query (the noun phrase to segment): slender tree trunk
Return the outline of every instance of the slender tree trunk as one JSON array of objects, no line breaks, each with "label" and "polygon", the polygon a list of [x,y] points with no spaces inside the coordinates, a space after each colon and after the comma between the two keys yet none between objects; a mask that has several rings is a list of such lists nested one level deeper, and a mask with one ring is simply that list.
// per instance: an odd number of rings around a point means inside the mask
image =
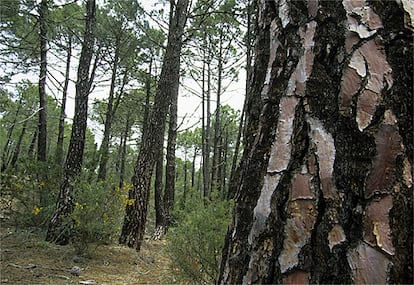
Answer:
[{"label": "slender tree trunk", "polygon": [[212,169],[211,188],[213,189],[219,187],[220,182],[218,177],[219,159],[220,154],[219,153],[219,142],[221,138],[220,129],[221,121],[220,123],[221,103],[221,87],[222,83],[223,61],[222,55],[223,45],[223,36],[224,35],[220,34],[219,45],[218,64],[217,77],[218,75],[217,82],[217,92],[216,101],[215,120],[214,129],[213,150]]},{"label": "slender tree trunk", "polygon": [[139,155],[136,164],[133,179],[134,188],[129,193],[129,199],[134,203],[129,203],[126,207],[126,213],[122,230],[119,242],[135,248],[139,251],[142,244],[145,230],[149,197],[151,178],[153,170],[158,154],[163,142],[164,133],[159,132],[165,128],[167,112],[172,99],[178,93],[180,70],[180,57],[182,42],[182,37],[187,16],[189,0],[178,0],[175,6],[174,12],[169,29],[168,40],[165,56],[154,102],[154,107],[149,120],[148,128],[144,130],[143,136],[145,139],[142,143]]},{"label": "slender tree trunk", "polygon": [[197,146],[194,146],[194,153],[192,161],[191,178],[191,189],[194,189],[195,181],[195,165],[197,156],[197,152],[198,150]]},{"label": "slender tree trunk", "polygon": [[36,128],[33,134],[31,142],[29,146],[28,152],[27,154],[29,158],[32,158],[34,153],[36,142],[38,135],[38,128]]},{"label": "slender tree trunk", "polygon": [[404,284],[412,282],[413,254],[412,224],[413,220],[412,174],[413,152],[413,87],[411,73],[414,63],[405,59],[413,57],[413,34],[409,22],[404,21],[405,6],[398,1],[280,1],[278,5],[269,1],[259,1],[255,64],[247,112],[246,145],[241,164],[240,183],[237,188],[235,209],[224,244],[218,284],[251,284],[255,283],[294,284]]},{"label": "slender tree trunk", "polygon": [[100,149],[100,162],[98,172],[98,180],[102,181],[105,180],[107,171],[107,165],[109,157],[109,145],[112,122],[114,114],[113,109],[115,88],[118,66],[119,62],[120,44],[120,39],[118,38],[116,42],[115,54],[112,69],[112,73],[111,82],[106,113],[105,118],[104,133]]},{"label": "slender tree trunk", "polygon": [[3,172],[7,169],[8,165],[10,148],[12,137],[13,132],[17,122],[18,116],[20,112],[22,105],[22,97],[20,97],[15,115],[13,121],[10,126],[7,133],[7,137],[6,142],[4,145],[2,153],[2,161],[1,172]]},{"label": "slender tree trunk", "polygon": [[90,85],[89,71],[92,57],[95,38],[96,20],[96,9],[95,0],[88,0],[86,6],[86,18],[85,31],[78,71],[76,86],[75,111],[70,142],[67,157],[64,166],[63,180],[60,187],[60,191],[54,212],[50,220],[46,238],[47,241],[52,241],[61,244],[67,244],[71,235],[71,231],[72,225],[70,221],[67,224],[65,221],[74,210],[74,197],[73,199],[74,184],[81,173],[87,123],[88,103],[88,97],[90,90]]},{"label": "slender tree trunk", "polygon": [[164,212],[163,189],[163,177],[164,161],[163,156],[164,158],[164,152],[162,147],[159,153],[156,163],[156,167],[154,187],[154,194],[155,212],[156,220],[155,222],[157,230],[156,231],[161,235],[165,233],[164,227],[165,223],[164,218]]},{"label": "slender tree trunk", "polygon": [[128,112],[124,131],[122,144],[121,147],[121,157],[120,164],[119,183],[119,187],[122,188],[124,184],[125,178],[125,171],[126,157],[127,143],[131,126],[131,120],[130,115]]},{"label": "slender tree trunk", "polygon": [[39,23],[40,31],[39,35],[40,45],[40,62],[39,85],[39,108],[40,106],[39,115],[39,122],[38,126],[39,130],[38,135],[38,143],[37,160],[45,162],[47,159],[47,104],[46,87],[47,65],[47,30],[46,15],[48,11],[48,0],[42,0],[39,6]]},{"label": "slender tree trunk", "polygon": [[151,56],[149,64],[147,76],[146,81],[146,92],[145,105],[143,121],[143,130],[147,129],[147,126],[150,113],[150,108],[151,90],[152,72],[152,68],[153,60],[152,56]]},{"label": "slender tree trunk", "polygon": [[240,148],[242,135],[244,128],[245,124],[245,120],[244,120],[247,107],[248,97],[249,92],[250,94],[250,85],[252,65],[252,14],[254,6],[257,1],[249,0],[247,6],[247,22],[246,43],[245,41],[246,49],[246,68],[245,97],[242,110],[235,147],[233,156],[232,160],[232,164],[230,174],[230,183],[236,183],[236,185],[230,185],[228,189],[229,189],[227,196],[228,200],[234,198],[235,193],[231,191],[237,188],[237,184],[238,180],[237,175],[237,164]]},{"label": "slender tree trunk", "polygon": [[26,131],[28,120],[25,120],[23,124],[21,133],[20,134],[14,150],[10,165],[13,169],[15,167],[20,153],[21,145],[24,136]]},{"label": "slender tree trunk", "polygon": [[228,145],[229,135],[226,129],[226,135],[225,133],[224,141],[222,145],[222,154],[221,163],[222,167],[220,183],[221,183],[221,193],[223,198],[226,198],[228,192],[226,192],[226,186],[227,174],[228,154]]},{"label": "slender tree trunk", "polygon": [[166,176],[164,198],[164,219],[166,230],[172,222],[171,212],[174,206],[175,192],[176,163],[175,158],[176,158],[175,154],[177,133],[177,107],[178,93],[174,94],[170,104],[169,124],[168,133],[167,151],[166,160]]},{"label": "slender tree trunk", "polygon": [[64,134],[65,120],[66,116],[65,112],[66,106],[66,102],[68,89],[70,77],[70,70],[72,51],[72,37],[70,34],[68,37],[67,55],[66,62],[65,78],[63,90],[61,106],[59,122],[58,133],[58,137],[56,149],[56,156],[55,158],[58,165],[62,165],[63,161],[63,157],[64,149],[63,151]]},{"label": "slender tree trunk", "polygon": [[182,205],[184,206],[186,201],[188,189],[187,181],[188,179],[188,174],[187,158],[187,154],[188,152],[186,147],[184,155],[184,181],[183,194]]},{"label": "slender tree trunk", "polygon": [[[210,166],[210,69],[209,58],[204,55],[203,72],[203,105],[205,100],[205,111],[206,109],[205,120],[206,122],[203,129],[204,136],[203,142],[204,142],[203,165],[203,194],[206,201],[210,199]],[[205,77],[206,65],[207,67],[207,80],[205,83]],[[207,85],[206,90],[205,85]]]}]

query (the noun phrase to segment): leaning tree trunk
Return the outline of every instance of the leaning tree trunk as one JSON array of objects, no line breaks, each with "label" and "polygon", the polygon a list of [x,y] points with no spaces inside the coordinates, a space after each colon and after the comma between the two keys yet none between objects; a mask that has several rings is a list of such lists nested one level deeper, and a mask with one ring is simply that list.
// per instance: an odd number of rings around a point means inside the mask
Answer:
[{"label": "leaning tree trunk", "polygon": [[72,225],[70,221],[66,225],[65,221],[74,209],[74,200],[73,198],[74,184],[77,178],[81,173],[87,123],[88,99],[90,88],[89,70],[93,53],[94,41],[95,41],[96,13],[95,0],[88,0],[87,5],[86,26],[77,76],[75,104],[75,113],[73,121],[71,137],[67,156],[64,167],[63,179],[61,183],[60,190],[55,209],[50,220],[46,237],[46,241],[52,241],[58,244],[67,244],[71,235],[70,230]]},{"label": "leaning tree trunk", "polygon": [[20,154],[21,146],[27,128],[28,120],[26,119],[23,124],[22,129],[15,147],[10,164],[10,167],[15,168],[16,164]]},{"label": "leaning tree trunk", "polygon": [[[4,147],[2,152],[1,167],[1,172],[3,172],[7,169],[9,160],[9,156],[10,148],[12,144],[12,136],[15,126],[16,126],[18,117],[22,107],[22,103],[23,97],[20,97],[15,115],[13,120],[7,132],[6,143],[5,141]],[[37,132],[36,135],[37,137]]]},{"label": "leaning tree trunk", "polygon": [[144,131],[142,144],[135,168],[132,180],[134,187],[129,192],[129,202],[126,207],[126,213],[122,230],[119,242],[135,248],[139,251],[143,241],[149,198],[150,186],[153,169],[157,158],[158,153],[162,145],[164,133],[159,131],[165,129],[166,117],[171,100],[178,93],[180,70],[180,57],[183,33],[186,20],[189,0],[178,0],[175,4],[174,13],[170,22],[168,41],[166,51],[155,97],[153,110],[150,116],[148,127]]},{"label": "leaning tree trunk", "polygon": [[240,181],[236,194],[235,211],[225,240],[219,277],[219,284],[260,283],[293,284],[353,283],[360,284],[411,283],[413,260],[412,222],[413,104],[412,60],[413,56],[412,14],[404,10],[413,5],[406,1],[309,1],[305,2],[280,0],[275,2],[261,1],[258,8],[257,45],[251,93],[249,97],[245,151],[242,159]]}]

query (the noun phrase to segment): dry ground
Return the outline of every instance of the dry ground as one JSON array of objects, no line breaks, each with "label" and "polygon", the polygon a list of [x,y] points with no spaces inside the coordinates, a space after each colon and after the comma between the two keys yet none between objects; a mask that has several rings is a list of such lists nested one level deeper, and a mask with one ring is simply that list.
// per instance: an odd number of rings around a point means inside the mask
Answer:
[{"label": "dry ground", "polygon": [[[107,245],[89,244],[89,257],[77,257],[73,245],[60,246],[43,241],[44,234],[35,229],[29,230],[17,230],[1,224],[0,241],[1,256],[0,261],[0,284],[105,284],[168,284],[179,283],[172,274],[171,263],[165,250],[165,241],[145,241],[139,254],[135,250],[115,245]],[[75,265],[81,269],[79,276],[73,275],[70,271]]]}]

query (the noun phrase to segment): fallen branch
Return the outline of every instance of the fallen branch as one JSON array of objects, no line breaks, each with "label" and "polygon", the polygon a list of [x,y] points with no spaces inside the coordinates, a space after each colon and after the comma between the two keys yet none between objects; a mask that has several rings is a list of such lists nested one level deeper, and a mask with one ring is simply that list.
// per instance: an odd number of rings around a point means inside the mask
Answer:
[{"label": "fallen branch", "polygon": [[53,275],[53,277],[60,278],[61,279],[70,280],[70,277],[68,277],[64,275]]},{"label": "fallen branch", "polygon": [[79,284],[95,284],[95,281],[93,280],[88,280],[84,281],[79,281]]},{"label": "fallen branch", "polygon": [[59,271],[68,272],[72,274],[72,275],[76,275],[79,276],[81,270],[79,267],[75,266],[70,269],[55,268],[51,267],[33,264],[28,264],[27,266],[23,266],[12,263],[11,262],[8,266],[16,268],[27,269],[31,269],[38,268],[50,270],[55,271]]},{"label": "fallen branch", "polygon": [[16,264],[10,263],[12,264],[8,264],[8,266],[16,268],[29,269],[37,268],[35,267],[37,266],[33,264],[29,264],[26,266],[21,266]]}]

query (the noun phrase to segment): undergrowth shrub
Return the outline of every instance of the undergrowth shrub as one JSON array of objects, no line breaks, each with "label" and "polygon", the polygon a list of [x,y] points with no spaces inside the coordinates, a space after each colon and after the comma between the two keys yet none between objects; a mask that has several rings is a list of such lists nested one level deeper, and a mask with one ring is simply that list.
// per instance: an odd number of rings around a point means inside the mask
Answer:
[{"label": "undergrowth shrub", "polygon": [[76,183],[75,204],[74,211],[70,217],[74,224],[72,231],[73,241],[80,254],[87,253],[87,243],[92,242],[96,242],[108,244],[118,238],[124,213],[125,205],[132,202],[128,198],[128,192],[133,185],[126,184],[121,188],[110,185],[104,182],[92,183],[86,179],[82,179]]},{"label": "undergrowth shrub", "polygon": [[[43,227],[47,226],[48,219],[53,209],[58,191],[56,185],[56,181],[60,178],[57,174],[46,170],[47,166],[43,163],[30,161],[25,164],[24,170],[12,169],[0,174],[0,201],[1,219],[7,221],[16,227],[26,227],[28,226]],[[43,200],[41,198],[43,192]],[[48,173],[46,176],[44,173]]]},{"label": "undergrowth shrub", "polygon": [[[120,188],[109,182],[101,182],[97,183],[86,173],[79,177],[73,186],[74,211],[69,217],[64,217],[60,231],[69,233],[79,254],[87,253],[87,243],[93,242],[106,243],[111,243],[118,237],[122,224],[126,204],[135,202],[128,198],[128,192],[133,185],[125,184]],[[7,171],[0,174],[0,223],[5,221],[15,227],[37,227],[46,229],[56,205],[56,201],[60,190],[61,175],[60,171],[54,171],[52,166],[43,166],[35,162],[29,162],[19,171]]]},{"label": "undergrowth shrub", "polygon": [[174,269],[178,269],[178,273],[179,277],[199,283],[205,283],[210,284],[215,283],[218,272],[224,238],[226,233],[232,206],[231,202],[227,201],[223,201],[216,198],[205,206],[203,200],[194,197],[187,201],[185,209],[174,213],[177,220],[177,226],[170,228],[167,235],[168,247],[168,251],[173,262]]}]

